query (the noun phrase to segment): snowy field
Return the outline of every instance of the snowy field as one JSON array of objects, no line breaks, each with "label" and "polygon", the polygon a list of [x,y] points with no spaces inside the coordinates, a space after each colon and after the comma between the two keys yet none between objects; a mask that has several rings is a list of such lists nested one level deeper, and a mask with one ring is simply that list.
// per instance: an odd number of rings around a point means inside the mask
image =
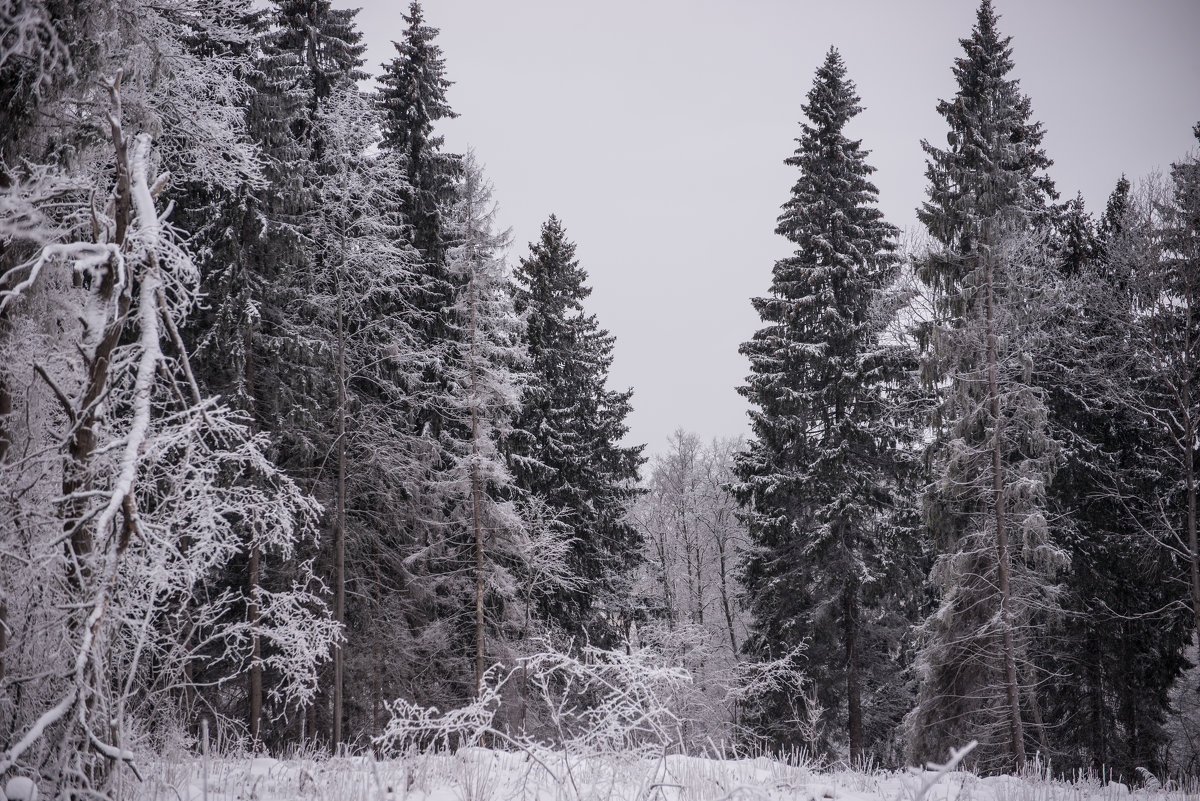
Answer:
[{"label": "snowy field", "polygon": [[1160,788],[1152,778],[1149,786],[1131,791],[1123,785],[1086,777],[1070,782],[1046,780],[1032,771],[1025,779],[1007,776],[981,777],[961,771],[912,773],[825,771],[765,758],[723,760],[672,755],[657,759],[609,758],[569,761],[543,753],[536,756],[467,747],[454,754],[419,755],[400,760],[376,761],[369,758],[221,759],[162,762],[151,767],[140,784],[131,780],[117,798],[160,801],[284,801],[289,798],[322,801],[500,801],[511,799],[542,801],[741,801],[785,799],[807,801],[1124,801],[1198,801],[1198,789]]}]

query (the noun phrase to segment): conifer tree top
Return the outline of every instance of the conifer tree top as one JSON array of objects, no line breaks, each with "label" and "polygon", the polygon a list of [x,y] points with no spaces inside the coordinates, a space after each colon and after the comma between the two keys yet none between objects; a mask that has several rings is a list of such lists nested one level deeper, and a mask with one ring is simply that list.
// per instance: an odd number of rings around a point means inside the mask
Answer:
[{"label": "conifer tree top", "polygon": [[1123,172],[1109,197],[1101,222],[1100,232],[1103,238],[1108,239],[1120,233],[1124,226],[1124,218],[1128,208],[1131,184]]},{"label": "conifer tree top", "polygon": [[997,16],[989,0],[981,0],[970,37],[959,40],[965,54],[957,58],[952,69],[958,88],[953,100],[940,100],[936,108],[949,124],[946,150],[921,141],[927,156],[928,197],[917,213],[935,239],[945,245],[969,250],[976,234],[974,230],[976,221],[993,216],[1004,207],[1038,215],[1058,194],[1045,171],[1052,163],[1041,146],[1044,130],[1040,122],[1032,120],[1031,100],[1020,91],[1019,80],[1008,76],[1013,68],[1011,37],[1000,35]]},{"label": "conifer tree top", "polygon": [[435,121],[458,117],[446,101],[446,90],[454,83],[445,77],[445,65],[441,49],[433,42],[440,30],[425,24],[421,4],[413,0],[404,18],[408,23],[403,40],[393,43],[398,55],[383,65],[381,99],[387,118],[384,134],[384,144],[409,154],[416,161],[425,150],[440,148],[442,138],[431,136]]},{"label": "conifer tree top", "polygon": [[309,71],[313,93],[312,100],[314,105],[330,96],[335,86],[342,81],[359,81],[369,76],[361,69],[366,46],[362,42],[363,36],[354,19],[360,9],[332,9],[330,0],[276,0],[278,15],[282,27],[277,44],[281,49],[301,53]]},{"label": "conifer tree top", "polygon": [[[518,283],[526,288],[520,293],[538,297],[541,304],[554,304],[561,314],[568,309],[582,310],[582,300],[588,297],[592,290],[586,283],[588,277],[575,255],[576,245],[568,239],[566,230],[556,215],[551,214],[542,227],[539,240],[530,244],[530,256],[522,258],[515,272]],[[519,309],[522,298],[518,297]]]},{"label": "conifer tree top", "polygon": [[876,207],[877,189],[867,178],[876,170],[865,161],[869,152],[861,148],[861,141],[848,138],[844,132],[845,125],[862,111],[854,82],[846,77],[846,67],[837,49],[831,47],[817,72],[802,108],[807,121],[802,122],[796,152],[784,162],[801,170],[790,197],[783,205],[776,232],[798,245],[794,258],[783,260],[776,266],[772,291],[784,297],[809,294],[815,288],[810,275],[798,281],[794,271],[798,266],[834,268],[839,271],[873,260],[881,249],[890,249],[883,243],[895,230],[882,221],[882,215]]},{"label": "conifer tree top", "polygon": [[[843,377],[857,369],[851,366],[876,335],[868,318],[872,297],[886,282],[894,266],[894,227],[884,221],[877,204],[877,189],[868,178],[874,171],[860,142],[845,136],[845,125],[862,110],[856,89],[836,48],[829,49],[802,106],[805,118],[795,153],[784,161],[800,172],[779,217],[776,231],[797,246],[792,256],[778,260],[773,268],[771,296],[751,299],[765,325],[739,350],[750,359],[752,372],[739,392],[757,408],[750,411],[758,439],[794,452],[797,433],[781,420],[789,414],[802,415],[801,407],[824,405],[816,396],[831,388],[840,391]],[[809,384],[818,375],[829,379],[826,386],[816,390]]]}]

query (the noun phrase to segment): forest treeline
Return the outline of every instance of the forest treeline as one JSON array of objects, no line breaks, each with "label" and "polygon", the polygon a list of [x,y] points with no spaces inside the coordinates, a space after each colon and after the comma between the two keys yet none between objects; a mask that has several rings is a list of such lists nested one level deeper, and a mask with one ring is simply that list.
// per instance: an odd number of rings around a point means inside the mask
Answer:
[{"label": "forest treeline", "polygon": [[[986,0],[953,68],[958,92],[937,106],[948,127],[945,147],[924,142],[929,196],[917,212],[926,234],[905,239],[878,212],[868,149],[846,133],[861,101],[836,48],[816,70],[790,165],[797,176],[775,228],[795,249],[774,265],[768,294],[752,300],[763,325],[747,343],[750,439],[707,443],[681,430],[652,462],[624,441],[633,393],[608,386],[615,339],[585,307],[590,287],[564,223],[552,214],[511,269],[489,182],[475,155],[447,152],[438,126],[453,116],[451,73],[419,3],[408,5],[403,36],[369,90],[356,14],[323,0],[81,0],[0,0],[0,773],[37,772],[64,793],[102,794],[142,756],[215,737],[254,750],[377,748],[396,706],[453,709],[485,695],[492,665],[535,664],[537,654],[639,654],[692,676],[670,696],[681,748],[799,749],[863,766],[936,759],[973,738],[980,771],[1020,770],[1039,755],[1059,769],[1194,774],[1200,767],[1195,637],[1200,628],[1195,466],[1200,434],[1200,164],[1195,153],[1135,185],[1122,176],[1100,218],[1058,195],[1031,102],[1012,76],[1011,46]],[[495,696],[505,731],[540,731],[526,673]]]}]

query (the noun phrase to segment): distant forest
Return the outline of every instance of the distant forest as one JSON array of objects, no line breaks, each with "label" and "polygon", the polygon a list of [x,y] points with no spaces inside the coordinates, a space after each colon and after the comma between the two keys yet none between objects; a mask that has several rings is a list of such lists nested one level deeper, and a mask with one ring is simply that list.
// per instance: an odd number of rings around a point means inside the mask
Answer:
[{"label": "distant forest", "polygon": [[845,133],[864,103],[837,48],[815,68],[775,229],[792,247],[753,304],[762,326],[739,350],[748,360],[749,439],[707,442],[681,429],[656,459],[625,441],[634,392],[609,386],[615,339],[588,309],[589,280],[565,221],[551,214],[513,265],[481,160],[446,150],[438,125],[452,117],[452,74],[419,2],[410,3],[394,56],[369,76],[356,14],[323,0],[0,0],[0,776],[39,775],[63,798],[111,797],[114,776],[149,755],[212,741],[255,752],[384,753],[396,746],[391,721],[488,702],[498,731],[551,743],[566,736],[561,710],[606,710],[598,685],[574,685],[564,666],[630,682],[626,700],[667,679],[676,751],[803,752],[860,767],[932,761],[975,739],[967,764],[982,772],[1018,772],[1039,758],[1059,773],[1106,771],[1128,778],[1200,774],[1200,548],[1197,543],[1197,468],[1200,463],[1200,151],[1182,154],[1166,176],[1121,178],[1098,217],[1050,181],[1048,154],[991,0],[982,0],[952,68],[957,92],[936,102],[946,137],[924,142],[928,196],[917,211],[923,233],[905,237],[878,211],[869,146]]}]

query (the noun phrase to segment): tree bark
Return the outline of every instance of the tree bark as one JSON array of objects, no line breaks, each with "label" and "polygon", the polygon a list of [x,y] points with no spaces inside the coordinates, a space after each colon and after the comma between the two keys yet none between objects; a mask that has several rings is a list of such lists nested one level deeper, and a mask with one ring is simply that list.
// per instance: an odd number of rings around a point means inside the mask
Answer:
[{"label": "tree bark", "polygon": [[1093,629],[1089,638],[1089,650],[1086,670],[1090,708],[1091,745],[1094,766],[1098,768],[1110,763],[1106,738],[1107,728],[1104,724],[1105,704],[1103,681],[1103,667],[1099,637]]},{"label": "tree bark", "polygon": [[663,600],[669,629],[674,629],[675,623],[675,613],[670,585],[670,581],[667,550],[666,529],[662,528],[657,539],[657,546],[660,562],[663,593]]},{"label": "tree bark", "polygon": [[[10,443],[11,435],[7,427],[12,410],[12,397],[3,378],[0,374],[0,463],[4,462]],[[7,645],[8,617],[6,590],[0,587],[0,688],[4,688],[4,680],[6,675],[5,658]],[[9,329],[5,319],[0,315],[0,339],[8,334]],[[0,693],[7,694],[5,690],[0,689]],[[0,257],[4,249],[0,246]]]},{"label": "tree bark", "polygon": [[1019,689],[1011,611],[1010,569],[1004,498],[1003,462],[1001,452],[1001,421],[998,382],[998,360],[994,313],[994,283],[992,255],[989,251],[985,257],[987,363],[989,403],[993,421],[992,466],[993,470],[993,499],[996,530],[997,582],[1000,595],[1000,622],[1003,644],[1003,657],[1008,707],[1010,748],[1017,770],[1024,769],[1025,759]]},{"label": "tree bark", "polygon": [[[334,620],[340,627],[345,624],[345,568],[346,472],[346,390],[345,345],[343,313],[343,293],[340,272],[337,279],[338,399],[338,447],[336,508],[334,532]],[[344,672],[344,656],[342,642],[340,638],[334,645],[334,673],[331,730],[331,750],[336,754],[342,739]],[[345,257],[345,247],[343,238],[343,262]]]},{"label": "tree bark", "polygon": [[[247,589],[249,598],[248,617],[251,628],[251,660],[248,677],[247,718],[251,741],[256,742],[260,739],[262,714],[263,674],[261,663],[261,643],[257,630],[259,615],[258,597],[261,578],[261,553],[256,543],[250,541]],[[253,409],[256,379],[253,358],[253,333],[252,324],[248,323],[244,329],[243,348],[245,362],[243,371],[246,395]]]},{"label": "tree bark", "polygon": [[[11,434],[7,427],[9,417],[12,411],[12,397],[2,376],[0,376],[0,464],[4,460],[11,443]],[[8,335],[8,327],[3,317],[0,317],[0,339]]]},{"label": "tree bark", "polygon": [[261,642],[255,631],[259,620],[258,593],[260,578],[260,552],[257,544],[251,544],[249,559],[247,587],[249,598],[247,615],[251,626],[251,661],[248,678],[249,684],[247,715],[249,733],[252,743],[257,743],[260,738],[260,728],[262,713],[262,693]]},{"label": "tree bark", "polygon": [[1033,663],[1026,663],[1029,674],[1026,679],[1025,693],[1029,704],[1032,721],[1037,733],[1039,743],[1043,756],[1048,757],[1051,752],[1045,726],[1037,696],[1037,684],[1033,675]]},{"label": "tree bark", "polygon": [[481,486],[478,459],[478,397],[476,350],[477,329],[475,280],[472,272],[469,289],[471,336],[470,348],[471,380],[471,425],[472,447],[471,482],[473,526],[475,549],[476,584],[475,603],[475,675],[477,696],[482,693],[485,665],[484,650],[484,547],[482,533],[480,503]]},{"label": "tree bark", "polygon": [[847,707],[848,711],[848,732],[851,769],[857,768],[863,764],[863,732],[861,702],[861,687],[859,645],[858,608],[857,587],[851,582],[845,588],[843,595],[843,614],[845,634]]},{"label": "tree bark", "polygon": [[[111,357],[121,338],[131,303],[133,280],[124,280],[117,300],[115,313],[104,329],[90,361],[85,360],[88,374],[83,393],[75,408],[79,416],[68,444],[69,459],[64,468],[62,484],[63,496],[68,499],[88,487],[87,467],[97,443],[96,427],[100,408],[99,399],[107,390]],[[117,178],[114,219],[115,224],[114,243],[123,249],[126,233],[132,220],[132,193],[127,141],[120,128],[121,111],[118,82],[112,90],[114,110],[109,119],[116,155]],[[68,500],[64,524],[67,536],[69,583],[77,591],[82,590],[91,574],[87,559],[93,549],[92,531],[81,519],[85,502],[78,499]],[[97,292],[105,306],[110,302],[118,288],[117,264],[111,258]]]},{"label": "tree bark", "polygon": [[[4,687],[4,681],[6,674],[6,665],[5,658],[7,645],[8,625],[8,615],[7,598],[3,590],[0,590],[0,688]],[[6,690],[2,691],[6,694]]]},{"label": "tree bark", "polygon": [[[383,655],[379,637],[372,637],[373,655],[373,666],[372,731],[372,736],[379,736],[382,732],[381,721],[384,690],[383,681],[384,672]],[[373,595],[376,610],[382,610],[381,595],[382,578],[379,565],[381,560],[376,558],[374,568],[374,586]]]},{"label": "tree bark", "polygon": [[1194,379],[1196,374],[1192,356],[1196,352],[1197,338],[1194,334],[1196,321],[1194,317],[1196,285],[1190,279],[1185,286],[1185,315],[1183,336],[1187,345],[1182,354],[1181,396],[1182,417],[1185,422],[1183,463],[1185,470],[1187,513],[1187,533],[1190,562],[1191,592],[1195,630],[1200,637],[1200,550],[1197,539],[1197,507],[1195,470],[1197,435],[1197,417],[1191,396]]},{"label": "tree bark", "polygon": [[[1195,631],[1200,632],[1200,549],[1198,549],[1197,520],[1197,503],[1195,473],[1193,459],[1187,459],[1186,475],[1188,514],[1188,539],[1190,555],[1191,589]],[[1189,457],[1195,457],[1189,453]]]},{"label": "tree bark", "polygon": [[1200,548],[1198,548],[1197,521],[1197,497],[1195,471],[1195,443],[1197,439],[1196,426],[1191,417],[1190,381],[1186,379],[1182,387],[1185,411],[1189,414],[1185,445],[1188,451],[1183,454],[1185,474],[1187,513],[1187,531],[1190,567],[1190,585],[1195,631],[1200,633]]},{"label": "tree bark", "polygon": [[727,581],[727,570],[725,542],[719,538],[716,538],[719,560],[719,588],[724,615],[727,625],[732,654],[736,660],[738,652],[737,648],[734,623],[730,605]]}]

